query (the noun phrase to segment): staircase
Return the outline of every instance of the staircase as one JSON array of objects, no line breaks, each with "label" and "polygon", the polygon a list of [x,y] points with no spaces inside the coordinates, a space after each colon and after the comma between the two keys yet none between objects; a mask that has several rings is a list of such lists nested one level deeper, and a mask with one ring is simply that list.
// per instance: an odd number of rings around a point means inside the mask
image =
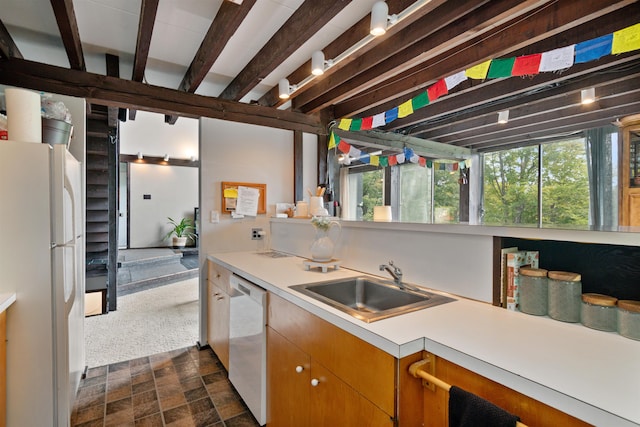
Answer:
[{"label": "staircase", "polygon": [[198,264],[198,252],[196,248],[187,248],[183,250],[175,250],[168,248],[148,248],[146,249],[123,249],[119,250],[118,262],[120,266],[117,277],[117,295],[121,296],[196,277],[199,273]]}]

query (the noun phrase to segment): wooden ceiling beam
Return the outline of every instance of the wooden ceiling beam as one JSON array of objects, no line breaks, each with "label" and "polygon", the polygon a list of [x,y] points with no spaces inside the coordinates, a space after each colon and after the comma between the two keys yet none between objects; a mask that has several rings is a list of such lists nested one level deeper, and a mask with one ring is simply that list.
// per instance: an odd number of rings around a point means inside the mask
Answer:
[{"label": "wooden ceiling beam", "polygon": [[388,79],[422,62],[426,59],[453,48],[457,45],[488,31],[497,25],[550,0],[530,0],[525,2],[516,0],[504,0],[488,3],[483,0],[474,0],[452,4],[446,3],[398,33],[388,38],[376,49],[365,56],[351,62],[338,73],[333,74],[300,96],[294,98],[294,108],[307,112],[315,111],[348,98]]},{"label": "wooden ceiling beam", "polygon": [[538,9],[534,13],[519,17],[509,24],[505,24],[491,32],[457,47],[406,72],[394,82],[388,82],[377,90],[371,90],[360,96],[335,106],[336,117],[348,117],[359,113],[374,106],[379,107],[383,104],[404,101],[407,95],[425,87],[436,80],[492,58],[500,57],[523,48],[624,7],[632,3],[632,0],[612,2],[608,0],[593,0],[577,8],[572,0],[558,0]]},{"label": "wooden ceiling beam", "polygon": [[[326,58],[335,58],[344,52],[347,47],[353,46],[369,34],[370,27],[370,14],[368,14],[359,21],[322,49]],[[445,0],[432,0],[408,18],[393,26],[385,37],[379,37],[371,41],[351,57],[353,59],[374,49],[387,38],[401,30],[445,2]],[[280,106],[287,101],[279,99],[278,87],[275,86],[258,100],[259,105]],[[286,78],[293,83],[299,82],[310,76],[311,60],[308,60]],[[399,14],[413,4],[416,0],[387,0],[390,15]],[[338,71],[347,65],[348,61],[344,61],[329,68],[322,77],[317,77],[318,81]],[[291,96],[294,98],[305,92],[311,85],[299,89]]]},{"label": "wooden ceiling beam", "polygon": [[[107,76],[118,78],[120,77],[119,72],[119,57],[115,55],[109,54],[105,54],[106,66],[106,72]],[[119,106],[107,106],[107,122],[110,127],[114,128],[118,126]]]},{"label": "wooden ceiling beam", "polygon": [[[437,128],[432,128],[427,131],[417,134],[418,137],[436,140],[444,142],[454,142],[461,145],[471,144],[471,140],[480,136],[490,138],[495,132],[499,132],[508,127],[512,131],[532,124],[539,125],[548,121],[550,117],[572,115],[577,116],[591,107],[581,106],[581,88],[592,86],[588,85],[568,90],[564,88],[554,94],[545,92],[536,102],[528,100],[519,106],[509,107],[509,126],[496,126],[497,120],[497,112],[506,108],[498,105],[491,110],[479,112],[475,117]],[[616,99],[619,99],[620,105],[625,105],[625,98],[630,94],[637,96],[640,89],[640,69],[621,80],[593,86],[596,90],[598,99],[602,105],[606,105],[611,110]]]},{"label": "wooden ceiling beam", "polygon": [[[430,132],[444,127],[453,128],[459,123],[474,119],[478,116],[517,107],[523,104],[531,104],[546,98],[561,97],[568,93],[576,92],[586,87],[599,86],[619,81],[627,80],[629,75],[635,75],[640,68],[640,54],[635,54],[626,58],[614,57],[609,58],[610,67],[603,63],[599,63],[597,68],[587,68],[585,63],[582,67],[576,67],[566,71],[567,75],[560,76],[554,73],[549,73],[544,80],[537,80],[535,86],[522,79],[508,79],[492,80],[477,88],[457,94],[457,99],[455,103],[434,103],[434,107],[439,106],[438,110],[433,110],[433,115],[406,126],[393,128],[401,133],[417,135],[423,133],[427,128]],[[465,106],[465,99],[469,100]]]},{"label": "wooden ceiling beam", "polygon": [[245,67],[222,92],[219,98],[239,101],[283,62],[336,15],[339,11],[349,4],[352,0],[305,0],[285,23],[251,60]]},{"label": "wooden ceiling beam", "polygon": [[[468,80],[446,96],[404,118],[396,120],[383,129],[388,130],[403,130],[423,122],[436,119],[446,115],[494,101],[507,96],[532,90],[551,84],[556,84],[568,79],[572,79],[578,76],[587,75],[592,72],[619,65],[636,59],[636,54],[625,54],[616,56],[607,56],[596,62],[577,64],[560,74],[556,73],[542,73],[529,79],[497,79],[481,81]],[[526,47],[526,50],[510,53],[514,56],[548,51],[561,46],[566,46],[605,35],[637,22],[637,16],[640,16],[640,3],[635,3],[605,16],[573,28],[562,33]],[[392,108],[392,104],[397,105],[398,99],[390,103],[386,103],[378,107],[382,111]],[[379,110],[364,111],[363,115],[374,114]],[[413,92],[411,98],[418,93]]]},{"label": "wooden ceiling beam", "polygon": [[307,133],[326,134],[326,130],[320,122],[318,115],[309,115],[267,107],[208,97],[97,74],[68,69],[21,59],[0,60],[0,84],[12,85],[37,90],[84,98],[89,102],[128,108],[140,109],[157,113],[199,118],[199,116],[291,130],[300,130]]},{"label": "wooden ceiling beam", "polygon": [[14,58],[22,59],[23,56],[7,29],[3,22],[0,19],[0,53],[5,59]]},{"label": "wooden ceiling beam", "polygon": [[[618,118],[640,111],[640,91],[634,91],[623,96],[599,100],[589,106],[579,105],[572,105],[560,111],[552,111],[537,116],[537,120],[523,120],[523,126],[519,125],[517,120],[509,120],[506,127],[496,131],[482,133],[468,139],[446,138],[441,142],[474,149],[482,149],[510,143],[534,140],[540,137],[548,137],[549,135],[580,131],[594,127],[594,123],[599,126],[611,123]],[[540,127],[540,123],[544,123],[544,127]]]},{"label": "wooden ceiling beam", "polygon": [[71,68],[75,70],[85,71],[86,67],[74,9],[72,0],[50,0],[56,19]]},{"label": "wooden ceiling beam", "polygon": [[142,0],[141,7],[138,29],[137,39],[133,65],[132,80],[138,82],[142,82],[148,58],[151,40],[157,12],[159,0]]},{"label": "wooden ceiling beam", "polygon": [[230,39],[234,34],[253,6],[256,0],[244,0],[241,5],[228,1],[223,1],[202,42],[188,69],[179,86],[179,90],[194,93],[204,79]]}]

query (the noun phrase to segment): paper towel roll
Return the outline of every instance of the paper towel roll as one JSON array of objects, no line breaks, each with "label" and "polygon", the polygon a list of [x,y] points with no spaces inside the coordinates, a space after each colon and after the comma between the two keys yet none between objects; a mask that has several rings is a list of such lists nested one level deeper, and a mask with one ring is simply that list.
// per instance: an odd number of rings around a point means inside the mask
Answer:
[{"label": "paper towel roll", "polygon": [[42,143],[41,101],[39,93],[28,90],[16,88],[7,88],[5,91],[5,96],[7,116],[7,121],[8,139],[15,141]]}]

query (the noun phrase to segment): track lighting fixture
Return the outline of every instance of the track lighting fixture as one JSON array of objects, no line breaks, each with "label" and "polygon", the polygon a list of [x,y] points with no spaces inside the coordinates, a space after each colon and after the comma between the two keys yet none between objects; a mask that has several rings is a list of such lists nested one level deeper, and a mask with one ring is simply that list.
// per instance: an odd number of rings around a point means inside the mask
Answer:
[{"label": "track lighting fixture", "polygon": [[595,88],[592,87],[587,89],[583,89],[581,92],[581,103],[586,105],[587,104],[593,103],[595,100]]},{"label": "track lighting fixture", "polygon": [[294,85],[289,85],[289,83],[288,79],[284,78],[279,81],[279,97],[282,99],[287,99],[289,98],[291,93],[296,90],[296,86]]},{"label": "track lighting fixture", "polygon": [[498,114],[498,123],[501,124],[505,124],[508,122],[509,116],[509,110],[503,110],[505,111],[500,111]]}]

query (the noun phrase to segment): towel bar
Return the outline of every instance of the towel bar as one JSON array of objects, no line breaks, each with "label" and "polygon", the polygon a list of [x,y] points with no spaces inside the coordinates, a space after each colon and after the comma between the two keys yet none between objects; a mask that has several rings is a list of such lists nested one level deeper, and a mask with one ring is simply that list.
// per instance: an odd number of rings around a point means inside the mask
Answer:
[{"label": "towel bar", "polygon": [[[413,363],[409,366],[409,371],[413,376],[417,378],[421,378],[427,381],[431,384],[448,392],[451,388],[451,385],[440,379],[430,374],[423,369],[424,366],[430,362],[424,359]],[[516,423],[516,427],[527,427],[526,425],[518,421]]]}]

